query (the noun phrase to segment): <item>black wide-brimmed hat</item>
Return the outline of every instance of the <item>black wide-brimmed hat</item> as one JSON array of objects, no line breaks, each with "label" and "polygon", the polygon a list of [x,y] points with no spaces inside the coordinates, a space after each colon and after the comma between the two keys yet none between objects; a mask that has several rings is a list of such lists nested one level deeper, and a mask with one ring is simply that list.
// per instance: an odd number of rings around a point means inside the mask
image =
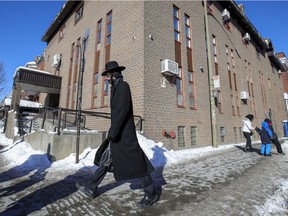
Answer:
[{"label": "black wide-brimmed hat", "polygon": [[106,76],[108,72],[116,72],[114,71],[120,72],[126,69],[125,68],[124,66],[119,66],[117,62],[118,61],[111,61],[107,63],[106,63],[105,67],[105,71],[100,75],[105,76]]}]

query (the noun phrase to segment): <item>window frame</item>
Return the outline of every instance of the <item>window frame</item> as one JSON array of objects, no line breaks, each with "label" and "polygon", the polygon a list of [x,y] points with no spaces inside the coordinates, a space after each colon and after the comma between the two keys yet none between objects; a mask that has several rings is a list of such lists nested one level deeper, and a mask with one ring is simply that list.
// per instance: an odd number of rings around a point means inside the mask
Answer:
[{"label": "window frame", "polygon": [[75,25],[82,19],[84,12],[84,2],[82,2],[76,10],[75,13],[74,25]]}]

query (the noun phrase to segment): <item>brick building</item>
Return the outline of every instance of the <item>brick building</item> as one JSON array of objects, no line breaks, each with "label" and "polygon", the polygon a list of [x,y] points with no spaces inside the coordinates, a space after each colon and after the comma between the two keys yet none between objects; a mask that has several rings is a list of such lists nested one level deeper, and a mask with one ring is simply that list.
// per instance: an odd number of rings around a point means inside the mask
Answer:
[{"label": "brick building", "polygon": [[[208,25],[205,24],[205,9],[202,1],[85,1],[67,1],[43,36],[41,40],[48,43],[45,52],[45,70],[62,77],[62,81],[59,106],[65,108],[76,109],[78,77],[80,64],[81,52],[83,47],[82,38],[89,33],[85,51],[85,66],[83,82],[83,96],[82,109],[88,111],[109,112],[109,85],[101,75],[107,61],[115,60],[125,67],[124,78],[131,86],[135,114],[144,118],[143,132],[146,137],[163,142],[168,149],[176,149],[212,145],[212,128],[216,134],[215,144],[239,143],[243,142],[241,130],[243,117],[249,113],[255,114],[254,125],[260,127],[262,119],[270,116],[279,135],[283,135],[282,128],[282,120],[286,118],[283,96],[283,85],[280,71],[284,69],[280,61],[274,54],[271,39],[264,40],[243,12],[243,4],[240,8],[234,1],[207,1]],[[106,131],[110,123],[100,118],[87,123],[90,128]],[[172,139],[163,135],[163,131],[176,133],[176,138]],[[166,64],[171,72],[163,72]],[[206,48],[206,41],[209,41],[210,50]],[[209,73],[209,59],[212,67]],[[175,69],[178,63],[178,76]],[[205,38],[209,31],[209,40]],[[45,99],[40,97],[43,103]]]}]

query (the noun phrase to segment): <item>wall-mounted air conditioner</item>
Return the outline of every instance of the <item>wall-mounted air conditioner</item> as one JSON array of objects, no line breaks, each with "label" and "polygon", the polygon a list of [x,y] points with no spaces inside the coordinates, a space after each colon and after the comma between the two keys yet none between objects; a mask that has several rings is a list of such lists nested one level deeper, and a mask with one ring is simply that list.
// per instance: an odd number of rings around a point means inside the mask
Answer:
[{"label": "wall-mounted air conditioner", "polygon": [[226,9],[224,9],[222,13],[222,17],[223,21],[229,20],[230,18],[230,12]]},{"label": "wall-mounted air conditioner", "polygon": [[52,67],[57,68],[59,68],[61,60],[61,56],[58,54],[56,54],[53,56]]},{"label": "wall-mounted air conditioner", "polygon": [[284,100],[288,100],[288,93],[283,93]]},{"label": "wall-mounted air conditioner", "polygon": [[167,59],[161,61],[161,73],[167,75],[178,75],[178,63],[175,62],[171,60]]},{"label": "wall-mounted air conditioner", "polygon": [[245,91],[241,91],[240,94],[240,98],[241,100],[245,100],[249,99],[249,93]]},{"label": "wall-mounted air conditioner", "polygon": [[243,38],[246,42],[251,40],[251,38],[249,33],[245,33],[245,34]]}]

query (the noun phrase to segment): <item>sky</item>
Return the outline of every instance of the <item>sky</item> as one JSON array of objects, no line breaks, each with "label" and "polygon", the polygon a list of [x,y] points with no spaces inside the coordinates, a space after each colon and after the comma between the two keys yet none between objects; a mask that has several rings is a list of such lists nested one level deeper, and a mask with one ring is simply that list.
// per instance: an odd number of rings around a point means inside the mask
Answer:
[{"label": "sky", "polygon": [[34,57],[41,55],[46,47],[46,43],[41,41],[42,37],[47,30],[62,7],[65,1],[56,1],[58,0],[50,1],[4,1],[0,0],[0,24],[1,28],[0,41],[0,61],[4,66],[6,80],[5,85],[7,85],[5,95],[0,95],[0,103],[4,96],[10,93],[12,89],[14,71],[20,66],[24,66],[28,62],[34,61]]},{"label": "sky", "polygon": [[[0,24],[1,28],[0,41],[0,63],[3,63],[6,77],[6,82],[4,83],[6,87],[5,95],[0,95],[0,101],[9,94],[12,88],[14,71],[20,66],[24,66],[28,62],[33,61],[35,57],[41,55],[46,47],[46,43],[40,40],[62,7],[65,1],[56,0],[50,1],[4,1],[0,0]],[[288,18],[287,13],[288,1],[235,1],[238,3],[244,3],[245,14],[256,28],[263,38],[270,38],[274,46],[275,52],[284,52],[288,57],[288,29],[286,25]]]},{"label": "sky", "polygon": [[[1,133],[3,130],[3,122],[0,122],[0,144],[5,147],[0,150],[1,157],[4,157],[9,163],[9,168],[21,166],[21,170],[30,170],[34,168],[44,167],[48,168],[44,171],[51,175],[56,175],[60,172],[65,172],[69,173],[69,171],[75,172],[83,168],[90,169],[92,174],[97,168],[93,163],[95,154],[97,149],[86,148],[79,156],[79,163],[75,164],[75,153],[61,160],[51,163],[44,152],[31,148],[30,144],[26,142],[22,142],[16,141],[14,144],[12,140],[7,138]],[[173,151],[175,150],[168,150],[164,147],[162,142],[155,143],[155,141],[148,139],[141,134],[137,133],[138,142],[145,153],[155,168],[180,164],[192,158],[196,160],[201,157],[205,156],[206,157],[218,151],[222,151],[229,148],[235,148],[235,144],[220,145],[217,149],[210,146],[188,149]],[[257,206],[257,215],[270,215],[269,212],[273,212],[279,215],[285,215],[285,211],[287,214],[287,209],[283,208],[282,204],[288,201],[284,198],[287,196],[288,186],[288,180],[281,179],[281,183],[278,187],[274,194],[267,194],[267,198],[264,204]],[[28,160],[34,155],[38,155],[37,160]],[[281,145],[286,148],[288,145],[288,141],[287,141]],[[239,146],[246,144],[244,143],[238,143]],[[254,201],[252,205],[256,205]]]}]

